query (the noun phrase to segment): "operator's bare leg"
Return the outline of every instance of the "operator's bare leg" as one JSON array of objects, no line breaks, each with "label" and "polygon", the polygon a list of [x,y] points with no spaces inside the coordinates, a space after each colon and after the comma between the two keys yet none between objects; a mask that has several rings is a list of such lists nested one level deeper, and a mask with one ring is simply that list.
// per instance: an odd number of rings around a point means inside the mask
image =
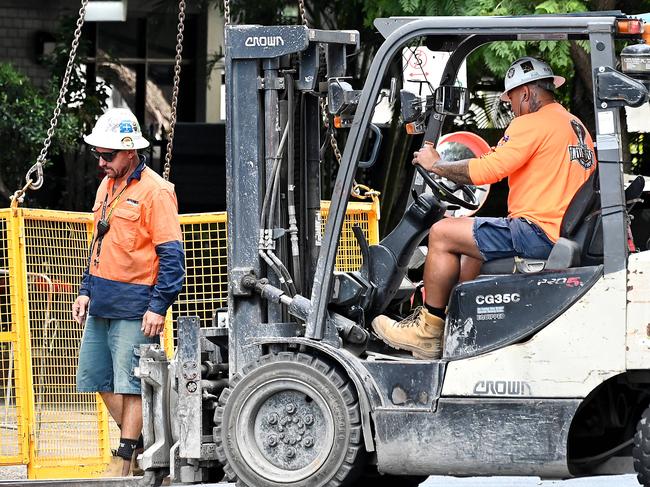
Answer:
[{"label": "operator's bare leg", "polygon": [[[461,254],[470,257],[475,261],[483,262],[481,255],[473,237],[473,218],[460,218],[456,219],[446,218],[433,225],[430,231],[428,252],[424,272],[424,282],[426,294],[426,303],[432,307],[443,309],[447,306],[451,289],[458,283],[461,272]],[[468,261],[470,266],[466,272],[475,272],[476,262]]]},{"label": "operator's bare leg", "polygon": [[[142,431],[142,400],[140,395],[128,394],[123,394],[123,406],[121,420],[121,438],[129,439],[137,441]],[[124,459],[122,474],[122,476],[128,475],[131,463],[131,460]]]},{"label": "operator's bare leg", "polygon": [[459,279],[459,283],[469,281],[475,279],[479,275],[481,267],[484,262],[482,259],[477,259],[464,255],[461,258],[461,267]]},{"label": "operator's bare leg", "polygon": [[122,419],[123,401],[123,395],[115,394],[111,392],[100,392],[101,397],[107,408],[111,416],[118,425],[121,426]]},{"label": "operator's bare leg", "polygon": [[[394,348],[411,351],[416,358],[435,359],[440,358],[442,351],[441,341],[445,322],[445,310],[452,287],[457,284],[459,277],[472,278],[478,273],[482,259],[473,237],[473,219],[468,218],[460,219],[444,219],[434,225],[431,229],[429,237],[429,248],[424,273],[424,281],[426,294],[425,301],[426,306],[418,310],[412,315],[399,322],[387,316],[381,315],[372,321],[373,330],[384,341]],[[461,272],[461,257],[467,257],[463,262]]]}]

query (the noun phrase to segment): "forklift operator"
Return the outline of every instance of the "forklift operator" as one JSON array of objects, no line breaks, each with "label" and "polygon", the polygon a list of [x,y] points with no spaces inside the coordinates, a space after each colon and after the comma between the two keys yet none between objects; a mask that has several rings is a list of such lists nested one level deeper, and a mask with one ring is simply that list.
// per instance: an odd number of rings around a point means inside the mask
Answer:
[{"label": "forklift operator", "polygon": [[546,259],[559,235],[562,218],[572,198],[596,167],[593,142],[583,124],[555,100],[554,92],[566,79],[554,75],[548,64],[535,58],[525,57],[515,60],[506,73],[502,101],[509,101],[515,116],[497,146],[490,152],[479,158],[456,161],[444,161],[432,145],[427,144],[414,154],[413,162],[434,173],[460,184],[478,185],[495,183],[508,176],[509,188],[507,218],[470,217],[460,218],[446,218],[434,224],[429,233],[427,257],[424,270],[425,305],[400,322],[380,315],[372,323],[374,331],[392,347],[411,351],[416,358],[435,359],[441,356],[441,341],[446,316],[445,311],[452,288],[459,282],[473,279],[478,275],[483,262],[495,259],[516,256],[528,258]]}]

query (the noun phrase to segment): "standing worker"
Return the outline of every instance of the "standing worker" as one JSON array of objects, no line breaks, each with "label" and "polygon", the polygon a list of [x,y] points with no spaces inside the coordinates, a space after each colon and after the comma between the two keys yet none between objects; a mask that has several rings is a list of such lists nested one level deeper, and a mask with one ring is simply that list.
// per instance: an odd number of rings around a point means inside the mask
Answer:
[{"label": "standing worker", "polygon": [[85,325],[80,349],[77,376],[77,391],[82,392],[99,392],[111,415],[121,430],[120,444],[111,466],[118,467],[114,474],[128,475],[142,429],[142,405],[140,380],[132,375],[138,359],[133,350],[141,344],[154,343],[163,332],[166,312],[181,290],[185,275],[182,239],[174,187],[145,165],[146,157],[136,152],[149,146],[149,142],[143,137],[138,121],[130,110],[118,108],[106,111],[98,120],[90,135],[83,137],[105,175],[97,192],[94,205],[94,231],[88,266],[84,273],[78,296],[73,305],[73,318],[81,325]]},{"label": "standing worker", "polygon": [[502,101],[509,101],[515,116],[498,145],[493,151],[479,158],[456,161],[444,161],[432,145],[426,145],[414,154],[413,164],[460,184],[479,185],[498,182],[507,176],[509,181],[508,218],[446,218],[434,224],[430,231],[424,272],[425,304],[411,316],[399,322],[386,316],[378,316],[371,324],[379,337],[393,347],[410,351],[418,358],[435,359],[441,356],[441,341],[446,315],[446,308],[451,291],[458,281],[475,279],[484,261],[514,256],[546,260],[559,235],[563,216],[576,192],[587,180],[596,167],[593,142],[585,126],[554,99],[554,92],[566,79],[554,75],[547,62],[524,56],[515,61],[506,72]]}]

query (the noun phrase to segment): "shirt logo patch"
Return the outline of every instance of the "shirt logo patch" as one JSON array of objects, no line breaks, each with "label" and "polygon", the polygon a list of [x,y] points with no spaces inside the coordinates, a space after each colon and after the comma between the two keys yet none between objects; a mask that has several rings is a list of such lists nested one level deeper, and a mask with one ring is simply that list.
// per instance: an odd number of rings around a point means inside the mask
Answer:
[{"label": "shirt logo patch", "polygon": [[127,198],[126,202],[129,204],[133,206],[137,206],[139,205],[139,201],[129,198]]},{"label": "shirt logo patch", "polygon": [[501,146],[505,144],[505,143],[509,141],[509,137],[508,135],[504,135],[498,143],[497,146]]},{"label": "shirt logo patch", "polygon": [[572,119],[570,123],[573,130],[577,137],[578,141],[578,145],[571,145],[568,147],[570,162],[577,161],[583,168],[588,169],[592,167],[594,162],[594,156],[593,152],[585,142],[586,131],[582,125],[577,120]]}]

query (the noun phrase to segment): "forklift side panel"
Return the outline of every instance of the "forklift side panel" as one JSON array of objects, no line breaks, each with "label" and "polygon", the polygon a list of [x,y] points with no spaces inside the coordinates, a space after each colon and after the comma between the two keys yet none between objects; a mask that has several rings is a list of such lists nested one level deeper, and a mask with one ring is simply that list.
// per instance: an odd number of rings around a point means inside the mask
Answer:
[{"label": "forklift side panel", "polygon": [[536,475],[546,478],[569,476],[566,445],[571,422],[581,401],[571,399],[555,400],[460,398],[444,398],[439,401],[437,413],[409,411],[379,410],[374,413],[378,468],[382,472],[391,474],[426,475]]},{"label": "forklift side panel", "polygon": [[646,251],[630,255],[628,266],[628,286],[627,291],[628,306],[627,311],[626,356],[626,366],[627,370],[640,369],[650,369],[650,307],[648,303],[650,296],[650,251]]},{"label": "forklift side panel", "polygon": [[563,313],[592,287],[602,273],[602,266],[596,266],[529,274],[516,274],[489,276],[483,276],[476,280],[460,284],[453,289],[448,312],[449,319],[445,337],[444,357],[453,360],[471,357],[517,342],[537,332]]},{"label": "forklift side panel", "polygon": [[[488,397],[509,396],[513,397],[522,396],[554,398],[583,398],[607,379],[624,372],[626,355],[625,344],[626,282],[625,271],[602,277],[575,303],[554,320],[527,340],[512,344],[484,354],[462,360],[454,360],[447,363],[442,396],[469,396],[484,395]],[[501,383],[521,383],[524,387],[511,392],[510,388],[502,389]],[[492,388],[490,384],[500,385]]]},{"label": "forklift side panel", "polygon": [[381,394],[384,405],[398,408],[421,409],[427,411],[434,410],[436,402],[439,397],[446,363],[439,361],[364,361],[364,365],[375,381],[377,388]]}]

